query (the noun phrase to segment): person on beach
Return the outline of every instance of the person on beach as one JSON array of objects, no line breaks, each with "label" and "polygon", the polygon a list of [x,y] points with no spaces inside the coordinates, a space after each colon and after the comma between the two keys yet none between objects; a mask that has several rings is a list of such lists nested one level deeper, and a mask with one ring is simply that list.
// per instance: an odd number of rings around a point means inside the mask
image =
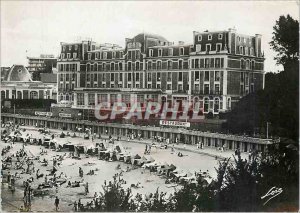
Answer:
[{"label": "person on beach", "polygon": [[59,208],[59,199],[56,195],[55,202],[55,206],[57,212]]}]

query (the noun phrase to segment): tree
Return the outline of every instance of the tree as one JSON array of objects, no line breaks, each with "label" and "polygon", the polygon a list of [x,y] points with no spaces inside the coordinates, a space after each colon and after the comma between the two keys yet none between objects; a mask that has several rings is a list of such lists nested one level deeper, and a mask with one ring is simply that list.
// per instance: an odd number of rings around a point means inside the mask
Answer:
[{"label": "tree", "polygon": [[277,52],[277,56],[275,58],[277,62],[277,64],[281,64],[285,67],[286,66],[288,62],[297,61],[298,61],[299,53],[299,25],[298,21],[293,19],[290,15],[285,16],[281,16],[280,15],[279,20],[276,21],[276,25],[273,28],[274,30],[272,39],[274,40],[270,42],[271,47]]}]

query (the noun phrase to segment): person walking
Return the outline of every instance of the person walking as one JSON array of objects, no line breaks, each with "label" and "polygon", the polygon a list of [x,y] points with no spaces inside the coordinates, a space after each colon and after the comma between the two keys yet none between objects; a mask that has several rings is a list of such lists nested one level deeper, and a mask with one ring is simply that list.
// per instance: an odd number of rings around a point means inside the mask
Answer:
[{"label": "person walking", "polygon": [[59,208],[59,199],[56,195],[55,202],[55,206],[57,212]]}]

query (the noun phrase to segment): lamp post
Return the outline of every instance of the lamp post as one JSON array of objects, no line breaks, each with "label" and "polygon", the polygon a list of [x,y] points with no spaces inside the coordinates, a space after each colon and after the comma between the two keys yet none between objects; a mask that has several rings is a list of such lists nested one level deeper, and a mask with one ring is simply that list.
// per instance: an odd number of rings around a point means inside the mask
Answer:
[{"label": "lamp post", "polygon": [[267,140],[269,137],[268,138],[269,129],[269,124],[271,124],[271,122],[267,122]]}]

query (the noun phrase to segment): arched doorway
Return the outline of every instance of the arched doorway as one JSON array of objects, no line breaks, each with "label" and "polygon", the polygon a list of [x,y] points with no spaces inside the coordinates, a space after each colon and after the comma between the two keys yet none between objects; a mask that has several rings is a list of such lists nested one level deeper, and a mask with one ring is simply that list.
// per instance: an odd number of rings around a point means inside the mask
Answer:
[{"label": "arched doorway", "polygon": [[214,101],[214,112],[218,113],[219,111],[219,102],[220,104],[219,98],[215,98]]},{"label": "arched doorway", "polygon": [[17,99],[22,99],[22,92],[21,91],[17,91]]},{"label": "arched doorway", "polygon": [[30,99],[38,99],[38,93],[35,91],[31,91],[30,94]]}]

